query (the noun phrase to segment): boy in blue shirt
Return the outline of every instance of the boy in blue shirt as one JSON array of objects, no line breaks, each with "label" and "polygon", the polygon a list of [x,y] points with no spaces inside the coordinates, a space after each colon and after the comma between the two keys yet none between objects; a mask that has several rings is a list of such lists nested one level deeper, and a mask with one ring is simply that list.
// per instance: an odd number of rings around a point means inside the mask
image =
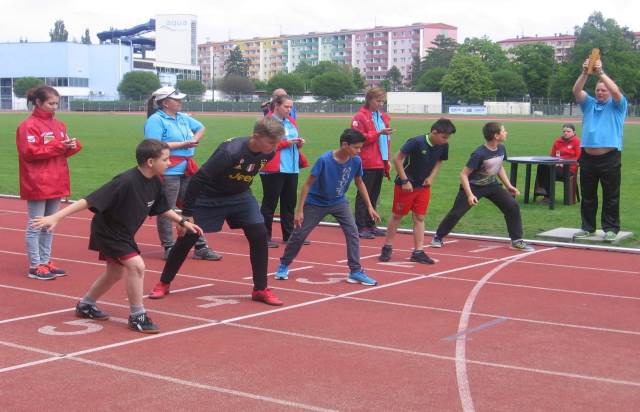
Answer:
[{"label": "boy in blue shirt", "polygon": [[288,279],[288,267],[299,252],[305,239],[326,215],[330,214],[337,220],[345,236],[347,250],[348,264],[350,271],[346,282],[373,286],[377,284],[375,280],[366,275],[360,264],[358,228],[345,195],[353,179],[368,209],[369,214],[377,223],[381,220],[371,203],[366,188],[362,179],[362,163],[359,155],[366,138],[358,131],[354,129],[345,129],[340,138],[340,149],[325,152],[315,163],[306,182],[301,190],[298,205],[294,219],[295,228],[290,238],[283,255],[280,259],[280,264],[274,278],[282,280]]}]

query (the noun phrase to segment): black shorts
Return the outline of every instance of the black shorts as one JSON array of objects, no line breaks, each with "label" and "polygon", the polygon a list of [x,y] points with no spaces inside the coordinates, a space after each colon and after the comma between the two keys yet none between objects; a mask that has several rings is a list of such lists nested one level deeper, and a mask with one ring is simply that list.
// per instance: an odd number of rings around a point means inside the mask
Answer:
[{"label": "black shorts", "polygon": [[249,190],[239,194],[225,197],[215,198],[208,198],[198,199],[196,202],[193,215],[195,223],[199,226],[207,233],[221,231],[225,219],[232,229],[236,229],[255,224],[264,224],[264,219],[262,215],[258,204],[255,198]]}]

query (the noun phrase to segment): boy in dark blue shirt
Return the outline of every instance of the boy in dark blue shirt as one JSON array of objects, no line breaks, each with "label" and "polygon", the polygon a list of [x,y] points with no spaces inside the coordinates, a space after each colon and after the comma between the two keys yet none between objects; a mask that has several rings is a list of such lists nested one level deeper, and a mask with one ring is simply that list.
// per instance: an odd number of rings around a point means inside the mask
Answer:
[{"label": "boy in dark blue shirt", "polygon": [[[506,150],[502,142],[507,140],[507,132],[503,125],[497,122],[489,122],[484,125],[483,132],[486,143],[475,150],[471,155],[466,165],[460,173],[461,186],[452,208],[439,225],[431,243],[431,247],[443,247],[443,237],[449,234],[456,224],[473,206],[477,205],[480,198],[486,197],[498,207],[504,215],[511,240],[511,249],[528,252],[535,250],[522,239],[523,233],[522,223],[519,206],[513,196],[521,193],[510,183],[503,166],[503,162],[507,157]],[[502,181],[504,188],[498,183],[497,178]]]},{"label": "boy in dark blue shirt", "polygon": [[350,283],[359,283],[369,286],[373,286],[377,284],[375,280],[366,275],[360,264],[358,228],[345,195],[353,179],[368,209],[369,214],[377,223],[381,220],[371,203],[366,188],[362,179],[362,163],[359,155],[366,138],[358,131],[354,129],[346,129],[340,137],[340,149],[325,152],[315,163],[306,182],[301,190],[298,205],[294,219],[295,228],[289,239],[284,253],[280,260],[280,264],[274,278],[282,280],[288,279],[288,267],[299,252],[305,239],[327,214],[331,214],[338,222],[345,236],[347,249],[348,264],[350,272],[346,279]]},{"label": "boy in dark blue shirt", "polygon": [[448,119],[441,118],[432,125],[429,134],[417,136],[406,141],[399,151],[393,158],[393,162],[398,174],[395,180],[392,216],[388,224],[385,241],[379,257],[380,261],[386,262],[391,259],[392,251],[392,244],[397,230],[403,217],[412,211],[413,215],[413,227],[414,249],[410,257],[410,261],[426,264],[434,264],[433,260],[427,256],[423,250],[424,238],[424,222],[430,199],[431,186],[440,169],[442,162],[448,159],[448,140],[450,135],[455,133],[456,129],[452,122]]}]

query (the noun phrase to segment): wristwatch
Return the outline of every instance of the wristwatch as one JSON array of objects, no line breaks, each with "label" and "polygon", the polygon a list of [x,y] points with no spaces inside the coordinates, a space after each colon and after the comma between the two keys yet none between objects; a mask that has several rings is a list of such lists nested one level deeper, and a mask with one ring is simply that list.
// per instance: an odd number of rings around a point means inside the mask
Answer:
[{"label": "wristwatch", "polygon": [[399,179],[399,183],[402,185],[403,185],[409,182],[409,179]]},{"label": "wristwatch", "polygon": [[179,224],[180,226],[184,226],[186,224],[184,223],[188,221],[188,218],[183,216],[180,221]]}]

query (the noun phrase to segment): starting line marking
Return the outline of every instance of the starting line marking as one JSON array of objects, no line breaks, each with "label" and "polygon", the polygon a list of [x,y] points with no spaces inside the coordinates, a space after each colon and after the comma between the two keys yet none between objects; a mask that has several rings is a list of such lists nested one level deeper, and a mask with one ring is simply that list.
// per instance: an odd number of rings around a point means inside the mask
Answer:
[{"label": "starting line marking", "polygon": [[[296,271],[313,268],[314,266],[310,265],[312,266],[305,266],[292,269],[288,269],[290,273]],[[248,280],[254,278],[251,276],[247,276],[249,277],[244,277],[241,279]],[[267,274],[267,276],[271,276],[275,274],[277,272],[271,272]]]}]

